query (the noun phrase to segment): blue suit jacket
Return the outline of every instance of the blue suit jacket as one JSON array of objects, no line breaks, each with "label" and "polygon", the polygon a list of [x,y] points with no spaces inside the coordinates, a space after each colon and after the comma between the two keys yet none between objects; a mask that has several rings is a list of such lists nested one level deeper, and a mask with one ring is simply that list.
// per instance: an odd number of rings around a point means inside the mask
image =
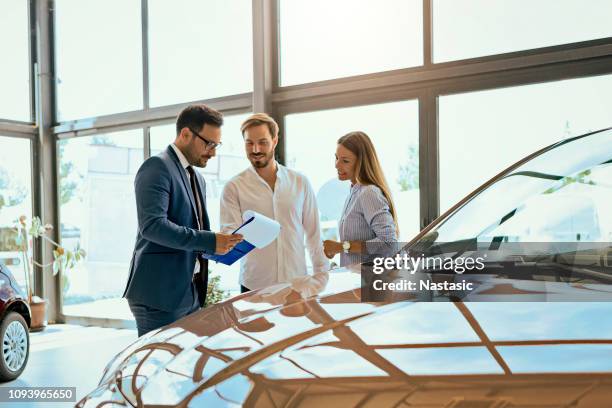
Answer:
[{"label": "blue suit jacket", "polygon": [[197,254],[202,252],[210,254],[214,253],[216,242],[215,234],[209,231],[209,221],[205,205],[205,182],[203,177],[196,172],[204,214],[203,230],[197,230],[196,205],[188,177],[172,147],[168,146],[166,150],[144,162],[138,171],[135,180],[135,190],[138,218],[138,231],[128,280],[124,295],[130,301],[166,311],[171,311],[179,307],[192,305],[194,293],[192,278]]}]

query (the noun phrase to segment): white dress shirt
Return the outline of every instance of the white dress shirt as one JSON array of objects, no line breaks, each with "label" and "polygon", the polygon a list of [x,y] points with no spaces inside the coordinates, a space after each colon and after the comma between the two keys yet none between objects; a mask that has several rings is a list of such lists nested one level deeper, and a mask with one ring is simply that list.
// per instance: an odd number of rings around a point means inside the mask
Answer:
[{"label": "white dress shirt", "polygon": [[178,147],[173,143],[170,145],[177,155],[182,166],[184,170],[187,175],[188,179],[190,179],[190,175],[187,169],[187,168],[190,164],[184,155]]},{"label": "white dress shirt", "polygon": [[[190,164],[184,155],[177,146],[174,143],[170,144],[170,145],[177,155],[182,166],[187,176],[187,179],[190,180],[191,176],[187,168]],[[200,269],[199,263],[197,259],[196,259],[194,267],[194,274],[198,273]],[[205,203],[202,203],[203,206],[205,206]]]},{"label": "white dress shirt", "polygon": [[281,226],[278,238],[266,247],[260,249],[256,248],[241,259],[240,284],[250,289],[256,289],[284,282],[288,282],[297,277],[307,275],[305,246],[309,251],[314,273],[328,271],[329,263],[324,254],[320,234],[318,209],[314,192],[306,176],[277,163],[277,178],[273,190],[263,178],[259,176],[254,168],[250,167],[228,181],[223,190],[221,201],[221,232],[230,233],[242,224],[242,213],[247,210],[253,210],[277,221]]}]

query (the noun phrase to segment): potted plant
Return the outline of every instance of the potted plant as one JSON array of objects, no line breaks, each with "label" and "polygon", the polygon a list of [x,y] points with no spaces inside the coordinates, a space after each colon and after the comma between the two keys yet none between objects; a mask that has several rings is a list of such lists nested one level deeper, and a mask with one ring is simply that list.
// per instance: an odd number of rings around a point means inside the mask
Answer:
[{"label": "potted plant", "polygon": [[212,270],[209,269],[208,274],[207,296],[206,297],[205,306],[209,306],[216,303],[223,301],[229,297],[229,292],[222,290],[220,284],[220,275],[212,275]]},{"label": "potted plant", "polygon": [[[78,263],[85,258],[86,253],[79,245],[73,250],[67,250],[48,236],[53,229],[52,224],[45,224],[43,225],[39,217],[32,218],[29,224],[26,216],[22,215],[19,219],[15,221],[16,239],[16,243],[20,250],[24,267],[26,291],[32,314],[31,325],[32,330],[42,330],[46,325],[45,317],[46,313],[46,300],[34,295],[33,294],[33,265],[45,269],[52,266],[53,273],[54,277],[58,272],[72,269]],[[32,240],[40,239],[54,245],[53,257],[53,261],[47,264],[41,264],[35,261],[30,255],[30,237]]]}]

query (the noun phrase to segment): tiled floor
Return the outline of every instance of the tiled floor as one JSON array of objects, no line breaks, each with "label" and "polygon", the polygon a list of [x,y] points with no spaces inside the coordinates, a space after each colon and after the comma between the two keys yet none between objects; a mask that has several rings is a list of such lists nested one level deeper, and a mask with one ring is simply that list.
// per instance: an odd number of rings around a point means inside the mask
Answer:
[{"label": "tiled floor", "polygon": [[[131,329],[116,329],[65,325],[50,325],[45,331],[37,333],[30,333],[31,345],[29,360],[25,370],[17,380],[0,385],[6,387],[17,387],[68,386],[76,387],[77,401],[96,387],[104,368],[111,358],[131,343],[137,338],[136,331]],[[12,404],[0,402],[0,407],[23,408],[29,407],[44,408],[54,408],[74,406],[74,403],[24,403]]]}]

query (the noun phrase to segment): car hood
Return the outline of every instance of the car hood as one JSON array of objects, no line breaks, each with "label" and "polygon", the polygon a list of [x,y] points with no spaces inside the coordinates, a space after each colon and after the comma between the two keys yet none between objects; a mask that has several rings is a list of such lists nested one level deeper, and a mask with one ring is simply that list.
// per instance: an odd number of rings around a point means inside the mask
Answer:
[{"label": "car hood", "polygon": [[[530,401],[544,389],[558,389],[547,394],[557,403],[576,395],[596,383],[589,395],[612,392],[612,360],[612,324],[594,330],[589,324],[612,315],[612,304],[587,302],[572,306],[571,311],[562,303],[515,303],[511,309],[507,303],[417,302],[360,303],[360,275],[347,270],[342,270],[318,280],[307,277],[301,283],[281,285],[241,295],[186,317],[156,332],[144,336],[117,356],[109,366],[98,388],[82,400],[77,406],[96,406],[102,402],[128,402],[135,406],[156,405],[161,406],[283,405],[294,399],[304,402],[325,394],[327,403],[337,397],[341,405],[358,405],[363,398],[374,396],[392,401],[409,394],[414,398],[438,398],[442,407],[455,397],[451,389],[468,388],[473,391],[474,403],[488,398],[486,392],[504,387]],[[501,282],[502,292],[515,296],[525,289],[507,291],[509,282]],[[568,354],[590,363],[579,365]]]}]

